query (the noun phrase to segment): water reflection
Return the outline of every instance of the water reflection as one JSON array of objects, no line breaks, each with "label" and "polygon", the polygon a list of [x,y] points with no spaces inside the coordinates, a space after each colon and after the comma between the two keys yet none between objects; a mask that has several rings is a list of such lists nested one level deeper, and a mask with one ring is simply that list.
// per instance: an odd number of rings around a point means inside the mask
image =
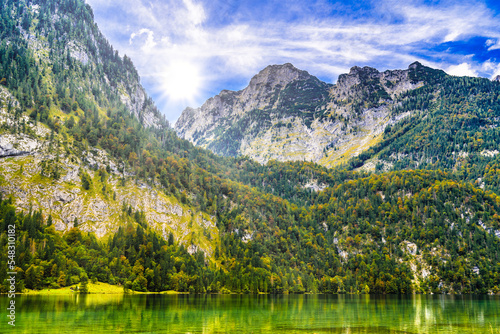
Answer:
[{"label": "water reflection", "polygon": [[[16,332],[35,333],[141,332],[164,333],[366,333],[500,333],[500,298],[495,296],[401,296],[301,295],[280,296],[216,295],[71,295],[67,296],[17,296],[16,301]],[[9,327],[5,320],[0,326],[0,332],[5,332]],[[7,305],[8,299],[2,295],[2,305]]]}]

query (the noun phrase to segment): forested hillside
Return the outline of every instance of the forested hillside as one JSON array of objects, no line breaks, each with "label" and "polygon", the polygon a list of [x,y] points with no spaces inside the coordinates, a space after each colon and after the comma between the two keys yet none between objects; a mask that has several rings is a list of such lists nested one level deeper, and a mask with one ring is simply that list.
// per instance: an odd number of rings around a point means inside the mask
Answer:
[{"label": "forested hillside", "polygon": [[[428,75],[433,78],[428,85],[404,94],[401,98],[403,103],[393,111],[393,117],[408,111],[417,110],[412,116],[386,128],[381,142],[350,161],[350,168],[358,168],[371,158],[378,164],[377,169],[396,170],[412,168],[449,170],[457,173],[466,180],[473,182],[482,180],[493,164],[495,166],[500,145],[499,127],[500,123],[500,83],[483,78],[459,77],[444,75],[435,70],[428,69]],[[483,182],[485,187],[499,191],[498,183],[489,178]]]},{"label": "forested hillside", "polygon": [[[449,178],[447,174],[436,172],[400,172],[373,176],[340,184],[324,191],[318,198],[318,204],[308,208],[298,207],[276,197],[237,187],[234,193],[222,187],[217,190],[223,199],[218,207],[217,219],[221,240],[211,259],[206,259],[202,252],[190,254],[170,236],[165,240],[150,230],[141,213],[123,208],[123,226],[106,242],[97,240],[93,234],[82,232],[78,225],[61,234],[54,229],[50,215],[45,221],[40,211],[17,215],[9,201],[2,201],[3,228],[15,223],[18,237],[16,250],[18,271],[23,274],[23,283],[29,288],[57,287],[84,282],[88,279],[122,285],[126,288],[141,291],[158,291],[169,290],[199,292],[309,292],[342,293],[348,292],[397,293],[423,292],[496,293],[500,282],[499,249],[500,197]],[[7,264],[6,235],[4,231],[2,263]],[[230,208],[232,200],[239,205]]]},{"label": "forested hillside", "polygon": [[[42,1],[22,1],[1,0],[0,45],[0,82],[11,91],[20,103],[22,108],[31,109],[30,117],[35,120],[41,120],[51,126],[60,127],[62,121],[68,121],[70,114],[76,122],[83,116],[94,120],[98,119],[98,114],[108,110],[124,108],[131,112],[147,126],[166,126],[166,122],[145,92],[139,82],[139,76],[130,59],[126,56],[121,57],[100,32],[93,20],[93,12],[89,5],[80,0]],[[60,115],[55,112],[54,105],[59,107],[66,115]]]},{"label": "forested hillside", "polygon": [[[310,162],[269,162],[263,165],[246,157],[224,158],[178,138],[145,94],[131,60],[113,50],[93,21],[91,8],[81,0],[56,0],[52,1],[2,1],[0,62],[0,154],[0,222],[1,228],[0,291],[7,290],[8,232],[15,225],[17,288],[44,289],[78,284],[84,293],[89,280],[121,285],[125,290],[235,293],[369,293],[497,293],[500,285],[500,207],[497,145],[498,84],[482,79],[448,77],[444,72],[415,65],[408,76],[421,86],[393,99],[393,115],[410,114],[387,127],[378,145],[333,170]],[[357,113],[364,104],[346,95],[345,113]],[[370,104],[380,104],[380,87],[376,85],[359,93],[372,97]],[[358,170],[368,162],[377,166],[374,172]]]}]

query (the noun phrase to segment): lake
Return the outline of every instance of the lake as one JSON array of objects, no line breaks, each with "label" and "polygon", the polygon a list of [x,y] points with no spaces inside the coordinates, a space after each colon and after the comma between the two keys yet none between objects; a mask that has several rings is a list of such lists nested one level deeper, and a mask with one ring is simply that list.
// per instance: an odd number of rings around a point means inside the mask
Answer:
[{"label": "lake", "polygon": [[112,333],[116,332],[133,333],[318,333],[500,333],[500,296],[459,296],[437,295],[391,296],[356,295],[257,295],[117,295],[17,295],[16,300],[16,323],[15,332],[7,323],[5,312],[9,299],[4,295],[0,296],[4,316],[0,324],[0,333]]}]

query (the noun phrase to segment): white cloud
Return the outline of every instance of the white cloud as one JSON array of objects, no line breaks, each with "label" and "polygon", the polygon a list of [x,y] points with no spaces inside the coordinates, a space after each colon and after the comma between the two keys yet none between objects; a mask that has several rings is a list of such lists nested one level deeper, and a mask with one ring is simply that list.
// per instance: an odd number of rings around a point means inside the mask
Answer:
[{"label": "white cloud", "polygon": [[486,42],[486,46],[489,46],[488,51],[496,50],[500,49],[500,40],[488,39]]},{"label": "white cloud", "polygon": [[466,3],[458,2],[434,7],[430,7],[423,5],[409,5],[403,2],[398,2],[394,7],[394,11],[398,12],[404,16],[406,20],[404,24],[410,34],[410,41],[417,41],[425,39],[432,39],[436,38],[444,42],[455,41],[459,37],[476,35],[479,33],[484,33],[488,36],[499,36],[500,32],[496,27],[495,23],[497,20],[484,3],[471,1]]},{"label": "white cloud", "polygon": [[500,65],[499,63],[495,63],[489,60],[485,62],[484,62],[482,66],[482,70],[487,73],[491,73],[490,78],[491,79],[493,80],[494,79],[498,76],[500,75]]},{"label": "white cloud", "polygon": [[192,0],[183,0],[183,2],[186,8],[187,13],[187,17],[190,22],[191,23],[195,25],[199,25],[204,22],[206,18],[204,9],[202,5],[194,3]]},{"label": "white cloud", "polygon": [[149,29],[144,28],[139,30],[139,32],[135,33],[135,32],[131,34],[129,41],[130,46],[134,43],[134,39],[143,35],[146,35],[146,39],[142,43],[141,50],[145,52],[150,52],[157,44],[154,39],[154,32]]},{"label": "white cloud", "polygon": [[476,70],[472,69],[472,66],[468,63],[460,63],[462,64],[449,66],[446,71],[448,74],[456,76],[467,76],[474,77],[478,76],[478,74]]}]

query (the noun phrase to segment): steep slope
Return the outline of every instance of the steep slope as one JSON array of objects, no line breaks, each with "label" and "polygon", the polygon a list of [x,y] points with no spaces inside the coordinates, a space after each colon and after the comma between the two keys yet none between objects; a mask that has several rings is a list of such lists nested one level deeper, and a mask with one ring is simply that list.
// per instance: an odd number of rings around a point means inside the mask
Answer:
[{"label": "steep slope", "polygon": [[418,76],[420,64],[415,62],[406,70],[385,71],[381,73],[372,68],[353,67],[349,74],[341,75],[336,85],[329,85],[308,74],[295,68],[290,64],[269,66],[253,78],[248,87],[238,92],[224,91],[209,100],[198,109],[186,108],[174,126],[179,136],[219,154],[232,156],[245,155],[264,163],[272,159],[281,161],[298,160],[314,161],[326,166],[332,166],[340,163],[370,147],[379,141],[384,128],[409,114],[403,114],[390,120],[389,116],[401,93],[421,87],[424,83]]},{"label": "steep slope", "polygon": [[168,125],[140,84],[138,73],[128,56],[120,57],[99,30],[93,19],[93,12],[89,5],[80,0],[56,0],[52,1],[24,0],[18,1],[2,0],[0,37],[2,41],[0,45],[0,76],[2,83],[12,91],[23,107],[33,108],[33,118],[37,117],[42,121],[56,117],[49,111],[53,102],[57,104],[66,112],[74,111],[95,112],[99,109],[122,106],[135,115],[146,126],[163,127]]},{"label": "steep slope", "polygon": [[481,78],[443,76],[436,84],[423,87],[405,94],[402,104],[392,112],[393,118],[409,109],[420,110],[396,124],[385,129],[381,142],[350,161],[349,166],[353,168],[363,167],[380,170],[419,169],[440,169],[456,172],[464,180],[475,182],[479,186],[499,192],[500,188],[494,176],[494,166],[498,166],[498,152],[500,145],[500,82]]},{"label": "steep slope", "polygon": [[172,232],[177,241],[195,249],[202,249],[207,255],[212,254],[219,235],[213,217],[181,202],[180,197],[163,193],[157,184],[134,181],[132,177],[138,173],[125,164],[133,151],[132,160],[141,163],[142,143],[146,149],[145,133],[154,138],[153,132],[163,134],[169,129],[169,125],[140,84],[137,71],[128,56],[122,57],[111,47],[94,22],[91,8],[82,1],[68,0],[55,1],[2,1],[1,17],[0,72],[0,159],[0,190],[4,196],[12,196],[17,209],[25,212],[42,209],[46,218],[50,214],[57,231],[68,231],[77,223],[83,231],[94,232],[99,237],[109,237],[127,222],[122,213],[128,207],[135,212],[143,212],[151,229],[165,238]]},{"label": "steep slope", "polygon": [[[290,124],[297,123],[295,127],[308,127],[311,123],[326,107],[328,96],[329,85],[303,71],[298,70],[290,64],[268,66],[253,78],[245,89],[237,92],[229,91],[223,91],[218,95],[208,100],[202,107],[197,109],[187,108],[176,122],[175,128],[180,137],[187,139],[196,144],[227,156],[234,156],[249,153],[255,146],[257,141]],[[259,156],[258,161],[268,159]],[[264,151],[273,154],[268,150]]]}]

